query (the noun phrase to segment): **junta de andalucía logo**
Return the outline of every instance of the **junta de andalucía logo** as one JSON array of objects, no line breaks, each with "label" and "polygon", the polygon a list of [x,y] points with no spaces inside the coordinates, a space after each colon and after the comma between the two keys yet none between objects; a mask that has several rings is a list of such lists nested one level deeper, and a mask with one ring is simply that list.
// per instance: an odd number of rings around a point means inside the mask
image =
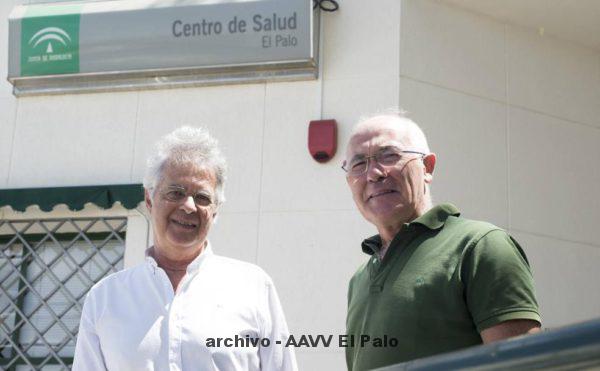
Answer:
[{"label": "junta de andaluc\u00eda logo", "polygon": [[66,47],[67,45],[72,43],[71,36],[64,30],[58,27],[47,27],[42,29],[37,32],[30,38],[29,43],[33,48],[37,47],[41,44],[46,45],[45,50],[46,54],[50,54],[54,53],[54,48],[52,42],[57,42],[61,44]]},{"label": "junta de andaluc\u00eda logo", "polygon": [[21,50],[21,76],[27,76],[61,74],[79,72],[79,54],[80,40],[79,36],[80,14],[67,14],[54,16],[33,16],[22,19]]}]

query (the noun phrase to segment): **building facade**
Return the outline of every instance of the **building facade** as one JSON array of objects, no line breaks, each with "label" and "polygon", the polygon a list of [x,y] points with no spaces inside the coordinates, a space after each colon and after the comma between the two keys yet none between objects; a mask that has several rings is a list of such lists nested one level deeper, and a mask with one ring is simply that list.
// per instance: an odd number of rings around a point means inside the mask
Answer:
[{"label": "building facade", "polygon": [[[229,164],[229,178],[225,188],[227,200],[209,237],[216,253],[255,263],[265,269],[275,281],[292,334],[344,334],[347,284],[355,269],[367,258],[360,250],[361,240],[376,232],[356,211],[340,166],[352,125],[363,115],[401,106],[423,128],[438,159],[432,190],[435,202],[453,202],[467,218],[487,220],[506,229],[523,245],[532,265],[544,327],[553,328],[600,316],[600,235],[596,232],[600,216],[600,85],[600,45],[572,39],[531,17],[516,21],[507,16],[468,6],[470,1],[396,0],[361,1],[345,0],[337,12],[321,13],[319,76],[314,80],[95,93],[14,97],[10,82],[0,80],[0,190],[142,183],[146,157],[157,139],[180,125],[205,126],[219,140]],[[38,222],[25,232],[43,236],[31,243],[40,256],[32,258],[38,271],[42,260],[61,273],[70,268],[52,262],[52,246],[42,252],[58,222],[66,223],[59,231],[67,238],[56,253],[71,249],[68,239],[78,235],[73,261],[100,259],[96,267],[83,268],[91,276],[139,263],[152,237],[142,204],[129,208],[118,204],[105,207],[90,205],[75,213],[60,205],[46,213],[33,205],[20,212],[5,206],[0,209],[1,260],[10,261],[11,254],[27,254],[26,242],[14,237],[30,221]],[[53,328],[64,322],[69,330],[76,327],[77,311],[63,321],[60,302],[83,299],[84,287],[79,298],[61,298],[53,316],[51,309],[34,322],[21,325],[33,334],[11,332],[12,344],[0,330],[0,352],[10,352],[15,343],[33,340],[30,357],[45,357],[44,344],[69,340],[65,330]],[[318,119],[336,119],[338,126],[338,151],[334,158],[323,165],[312,160],[307,149],[308,122]],[[13,320],[15,310],[31,311],[43,301],[42,311],[52,307],[48,294],[64,291],[63,277],[43,273],[49,289],[39,280],[35,286],[42,297],[23,297],[20,306],[3,299],[3,321]],[[309,370],[344,370],[344,348],[297,348],[299,368]],[[14,6],[43,1],[7,0],[0,2],[0,41],[0,75],[7,76],[7,18]],[[0,295],[9,296],[25,278],[16,278]],[[16,274],[10,263],[1,263],[0,273],[10,278]],[[105,245],[107,254],[93,258],[88,256]],[[69,357],[68,347],[48,361]],[[86,230],[85,218],[101,220]],[[39,273],[34,270],[22,273],[28,280]]]}]

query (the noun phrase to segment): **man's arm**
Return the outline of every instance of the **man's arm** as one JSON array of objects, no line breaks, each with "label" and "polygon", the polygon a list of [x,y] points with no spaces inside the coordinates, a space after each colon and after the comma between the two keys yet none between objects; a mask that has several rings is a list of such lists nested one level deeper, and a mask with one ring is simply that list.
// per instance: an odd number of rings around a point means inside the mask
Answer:
[{"label": "man's arm", "polygon": [[496,341],[503,340],[508,338],[525,334],[532,334],[540,331],[540,323],[533,320],[525,320],[520,319],[516,320],[511,320],[503,322],[489,328],[482,330],[480,334],[484,344]]},{"label": "man's arm", "polygon": [[107,369],[105,364],[100,345],[99,339],[95,330],[93,311],[93,299],[91,293],[88,293],[82,312],[75,351],[73,367],[72,371],[103,371]]},{"label": "man's arm", "polygon": [[[280,302],[273,283],[269,278],[266,287],[266,301],[263,316],[264,317],[263,330],[261,337],[270,339],[271,343],[270,347],[260,347],[259,354],[261,365],[261,369],[267,371],[298,371],[297,367],[295,355],[293,347],[285,347],[289,334],[288,328]],[[276,341],[282,342],[278,345]]]},{"label": "man's arm", "polygon": [[535,297],[532,274],[525,254],[516,241],[503,231],[499,230],[492,230],[479,239],[467,252],[463,261],[461,276],[465,285],[465,291],[468,308],[472,315],[476,326],[484,343],[532,332],[539,328],[541,322],[537,302]]}]

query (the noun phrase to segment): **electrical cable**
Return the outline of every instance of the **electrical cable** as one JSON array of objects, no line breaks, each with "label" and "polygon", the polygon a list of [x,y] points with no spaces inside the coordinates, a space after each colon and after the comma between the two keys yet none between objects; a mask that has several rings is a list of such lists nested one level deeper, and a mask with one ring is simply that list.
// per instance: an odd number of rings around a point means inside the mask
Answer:
[{"label": "electrical cable", "polygon": [[328,12],[334,12],[338,10],[339,9],[339,5],[337,1],[335,0],[313,0],[313,9],[316,9],[317,7],[321,10]]}]

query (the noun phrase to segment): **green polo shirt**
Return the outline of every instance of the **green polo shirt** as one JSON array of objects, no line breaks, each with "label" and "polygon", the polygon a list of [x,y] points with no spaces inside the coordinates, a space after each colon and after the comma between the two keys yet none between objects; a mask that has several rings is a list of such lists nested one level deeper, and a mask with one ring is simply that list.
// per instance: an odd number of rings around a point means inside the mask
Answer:
[{"label": "green polo shirt", "polygon": [[481,344],[480,332],[501,322],[514,319],[527,319],[540,321],[530,268],[523,250],[506,232],[491,224],[462,218],[457,208],[449,203],[435,207],[412,222],[405,224],[393,240],[383,260],[375,254],[382,245],[378,235],[363,241],[362,249],[372,257],[359,268],[350,281],[348,297],[347,334],[355,344],[346,348],[348,370],[366,370]]}]

